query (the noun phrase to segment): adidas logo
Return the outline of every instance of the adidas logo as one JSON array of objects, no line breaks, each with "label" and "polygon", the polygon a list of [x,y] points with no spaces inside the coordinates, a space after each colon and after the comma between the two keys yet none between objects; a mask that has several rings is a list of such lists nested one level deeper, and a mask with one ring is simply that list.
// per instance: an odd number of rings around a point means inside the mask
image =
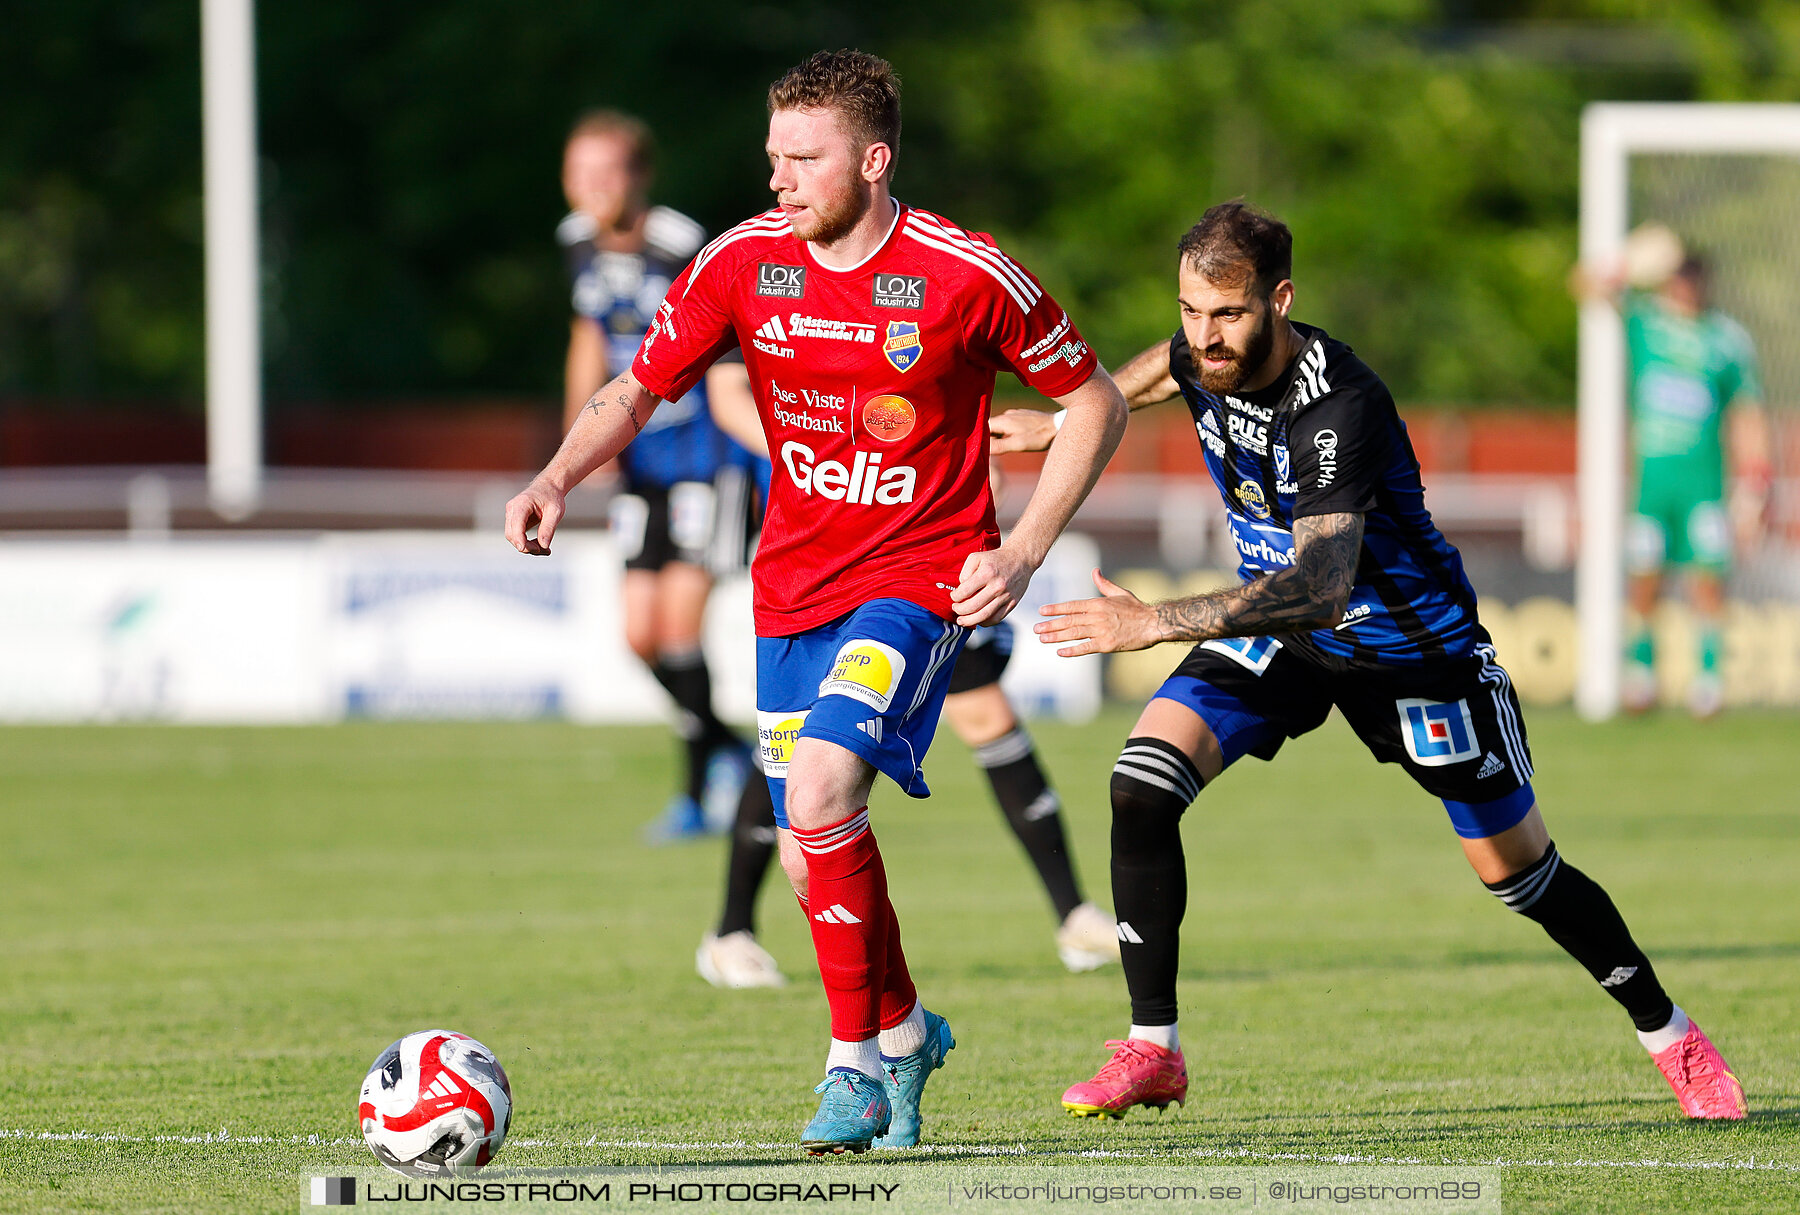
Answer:
[{"label": "adidas logo", "polygon": [[856,724],[856,728],[868,735],[879,744],[882,738],[882,719],[874,718]]},{"label": "adidas logo", "polygon": [[1601,987],[1606,988],[1612,988],[1620,985],[1627,981],[1637,973],[1637,967],[1615,967],[1607,978],[1601,981]]},{"label": "adidas logo", "polygon": [[858,924],[864,922],[859,918],[855,916],[840,904],[835,905],[813,916],[814,919],[823,922],[845,924]]},{"label": "adidas logo", "polygon": [[460,1087],[448,1078],[450,1074],[446,1072],[440,1072],[430,1085],[421,1095],[422,1097],[443,1098],[452,1096],[461,1091]]},{"label": "adidas logo", "polygon": [[1490,751],[1486,755],[1485,759],[1477,774],[1477,779],[1484,779],[1504,771],[1506,765]]},{"label": "adidas logo", "polygon": [[1143,944],[1142,938],[1128,922],[1121,920],[1116,925],[1117,938],[1122,942]]},{"label": "adidas logo", "polygon": [[785,342],[789,340],[788,335],[783,326],[779,314],[772,317],[756,331],[758,336],[775,341]]}]

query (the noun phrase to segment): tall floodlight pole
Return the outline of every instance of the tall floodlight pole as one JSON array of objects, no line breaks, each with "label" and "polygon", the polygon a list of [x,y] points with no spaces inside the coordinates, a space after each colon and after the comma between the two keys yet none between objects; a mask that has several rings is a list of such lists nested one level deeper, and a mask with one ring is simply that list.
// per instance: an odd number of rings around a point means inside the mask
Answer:
[{"label": "tall floodlight pole", "polygon": [[209,498],[215,512],[228,519],[243,519],[255,511],[262,493],[262,447],[261,334],[253,0],[201,0],[206,307],[206,395]]}]

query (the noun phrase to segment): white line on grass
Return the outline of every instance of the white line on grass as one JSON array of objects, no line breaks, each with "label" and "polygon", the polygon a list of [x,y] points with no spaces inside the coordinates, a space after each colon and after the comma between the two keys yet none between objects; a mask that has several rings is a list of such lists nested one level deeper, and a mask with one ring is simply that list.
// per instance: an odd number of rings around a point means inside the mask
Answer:
[{"label": "white line on grass", "polygon": [[[1725,1161],[1676,1161],[1656,1159],[1640,1159],[1636,1161],[1572,1159],[1568,1160],[1540,1159],[1511,1160],[1503,1158],[1458,1161],[1347,1154],[1271,1153],[1250,1150],[1178,1149],[1166,1155],[1227,1160],[1294,1161],[1340,1164],[1393,1165],[1423,1165],[1465,1167],[1527,1168],[1674,1169],[1709,1170],[1713,1169],[1800,1172],[1800,1164],[1764,1161],[1759,1163],[1752,1154],[1747,1160]],[[1129,1154],[1100,1152],[1101,1156]],[[1128,1153],[1141,1156],[1145,1153]]]},{"label": "white line on grass", "polygon": [[[0,1128],[0,1140],[15,1139],[55,1142],[162,1143],[200,1145],[243,1145],[252,1146],[275,1145],[336,1146],[364,1143],[361,1137],[344,1136],[329,1138],[317,1134],[278,1136],[234,1134],[227,1129],[195,1135],[162,1134],[149,1136],[90,1131],[58,1132]],[[508,1141],[517,1146],[554,1148],[562,1146],[551,1141],[515,1138]]]},{"label": "white line on grass", "polygon": [[[931,1144],[908,1150],[927,1155],[963,1155],[1005,1157],[1069,1156],[1085,1159],[1171,1160],[1176,1158],[1276,1162],[1306,1162],[1343,1165],[1427,1165],[1447,1167],[1732,1170],[1800,1173],[1800,1164],[1755,1159],[1690,1161],[1649,1158],[1634,1160],[1574,1159],[1481,1159],[1460,1161],[1344,1153],[1263,1152],[1250,1149],[1173,1149],[1165,1151],[1090,1149],[1036,1149],[1023,1145]],[[228,1128],[197,1135],[140,1135],[87,1131],[62,1132],[0,1128],[0,1140],[12,1139],[57,1142],[107,1142],[261,1146],[274,1145],[339,1146],[363,1143],[359,1136],[325,1137],[317,1134],[278,1136],[233,1134]],[[579,1142],[518,1138],[507,1140],[513,1146],[556,1149],[587,1148],[712,1152],[736,1150],[784,1151],[794,1149],[794,1142],[605,1140],[594,1136]]]}]

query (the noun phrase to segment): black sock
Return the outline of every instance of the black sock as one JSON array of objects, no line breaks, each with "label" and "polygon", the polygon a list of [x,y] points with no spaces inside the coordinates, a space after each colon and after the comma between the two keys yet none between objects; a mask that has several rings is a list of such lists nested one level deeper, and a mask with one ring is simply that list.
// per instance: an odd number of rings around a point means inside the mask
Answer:
[{"label": "black sock", "polygon": [[1111,873],[1114,905],[1134,1024],[1149,1026],[1174,1024],[1177,1019],[1176,983],[1179,952],[1179,932],[1187,901],[1187,877],[1180,833],[1180,817],[1204,784],[1191,759],[1175,746],[1153,737],[1132,737],[1126,743],[1111,776],[1112,828]]},{"label": "black sock", "polygon": [[1054,908],[1059,923],[1083,901],[1067,848],[1060,813],[1060,801],[1055,791],[1050,788],[1038,762],[1030,736],[1021,725],[1000,738],[975,748],[975,761],[985,771],[1002,812],[1035,867]]},{"label": "black sock", "polygon": [[1536,863],[1498,883],[1486,884],[1507,906],[1540,924],[1551,938],[1576,960],[1625,1008],[1637,1029],[1648,1032],[1663,1028],[1673,1015],[1673,1004],[1660,984],[1648,959],[1634,942],[1620,914],[1604,890],[1575,867],[1561,860],[1553,842]]},{"label": "black sock", "polygon": [[760,771],[751,771],[740,799],[728,857],[725,901],[716,932],[721,937],[737,931],[754,932],[755,904],[760,887],[776,849],[776,832],[771,793],[766,779]]},{"label": "black sock", "polygon": [[738,742],[736,736],[715,714],[712,705],[710,675],[702,650],[696,647],[690,650],[665,652],[651,668],[653,675],[675,701],[677,708],[676,732],[684,746],[687,768],[685,789],[697,802],[704,792],[707,762],[714,749]]}]

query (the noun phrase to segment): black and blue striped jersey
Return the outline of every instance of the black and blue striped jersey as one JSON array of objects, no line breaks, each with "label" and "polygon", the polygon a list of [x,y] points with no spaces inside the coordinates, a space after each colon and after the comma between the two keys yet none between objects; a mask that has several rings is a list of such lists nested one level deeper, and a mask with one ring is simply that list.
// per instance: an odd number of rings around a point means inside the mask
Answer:
[{"label": "black and blue striped jersey", "polygon": [[[675,278],[704,243],[704,232],[697,222],[669,208],[656,206],[646,216],[644,249],[634,254],[597,248],[593,218],[581,212],[571,212],[556,229],[572,283],[571,302],[574,313],[595,322],[606,344],[608,364],[615,375],[630,366],[658,308]],[[719,430],[711,417],[703,383],[676,401],[666,402],[652,414],[640,435],[620,455],[628,489],[666,488],[681,481],[711,481],[724,464],[746,464],[748,455]]]},{"label": "black and blue striped jersey", "polygon": [[1209,469],[1224,502],[1245,582],[1294,564],[1293,519],[1335,513],[1361,513],[1365,529],[1357,577],[1341,624],[1282,640],[1331,667],[1415,666],[1438,659],[1466,657],[1481,637],[1474,594],[1457,551],[1435,526],[1424,502],[1420,471],[1406,429],[1384,384],[1347,346],[1314,327],[1295,324],[1305,343],[1294,361],[1271,385],[1254,392],[1218,396],[1202,388],[1185,336],[1178,330],[1170,347],[1170,369],[1190,409]]}]

